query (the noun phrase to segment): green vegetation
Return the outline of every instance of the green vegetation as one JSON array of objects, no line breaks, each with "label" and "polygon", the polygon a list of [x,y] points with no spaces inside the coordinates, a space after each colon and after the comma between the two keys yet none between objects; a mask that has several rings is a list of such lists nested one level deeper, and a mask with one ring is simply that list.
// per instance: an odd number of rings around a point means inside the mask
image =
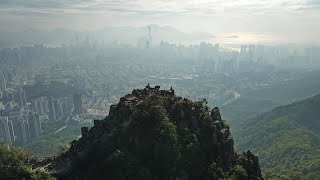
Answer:
[{"label": "green vegetation", "polygon": [[120,180],[123,179],[172,179],[177,178],[200,179],[261,179],[261,174],[257,158],[250,153],[236,154],[233,148],[233,140],[229,135],[229,127],[223,121],[218,120],[213,124],[212,114],[210,115],[209,109],[203,101],[196,102],[183,98],[172,95],[166,95],[160,94],[160,91],[153,91],[142,97],[138,95],[140,99],[139,103],[131,102],[122,97],[116,108],[112,108],[110,114],[102,123],[91,128],[88,134],[76,141],[72,142],[70,150],[60,156],[57,160],[56,168],[61,169],[61,173],[56,175],[59,178],[69,178],[76,179],[80,177],[86,179],[99,179],[103,178]]},{"label": "green vegetation", "polygon": [[235,132],[237,138],[238,137],[239,142],[238,146],[240,150],[248,147],[259,155],[261,165],[264,171],[270,171],[289,176],[290,179],[317,179],[320,175],[319,169],[320,167],[320,124],[318,110],[320,107],[320,95],[315,96],[315,97],[288,105],[276,108],[269,112],[251,119],[240,127],[243,127]]},{"label": "green vegetation", "polygon": [[227,120],[230,120],[230,124],[235,128],[245,121],[258,115],[259,114],[266,112],[272,109],[272,107],[279,105],[279,104],[269,99],[267,99],[259,97],[253,97],[242,95],[239,100],[236,101],[231,104],[224,106],[221,107],[221,111],[225,116]]},{"label": "green vegetation", "polygon": [[50,174],[43,170],[39,169],[32,169],[32,167],[30,163],[28,163],[28,156],[27,152],[19,148],[10,147],[9,145],[4,143],[0,143],[0,179],[7,180],[27,179],[30,180],[46,180],[55,179]]},{"label": "green vegetation", "polygon": [[71,124],[67,122],[67,117],[65,117],[53,122],[47,122],[43,124],[42,125],[43,130],[43,134],[29,142],[25,145],[22,147],[29,151],[32,155],[39,157],[43,157],[56,156],[60,153],[62,149],[69,147],[69,143],[73,140],[78,139],[81,133],[80,130],[81,126],[91,126],[91,124],[89,123],[81,124],[79,123],[75,124]]},{"label": "green vegetation", "polygon": [[[270,76],[270,80],[256,80],[251,83],[259,83],[264,82],[269,85],[244,87],[239,90],[241,97],[236,101],[220,108],[224,115],[229,121],[233,128],[237,128],[238,125],[260,114],[265,113],[269,111],[278,106],[282,106],[288,104],[313,96],[319,93],[320,91],[319,71],[307,71],[305,72],[287,72],[283,74],[280,72],[272,72],[266,76]],[[251,77],[254,78],[255,76]]]},{"label": "green vegetation", "polygon": [[263,175],[265,176],[263,176],[265,180],[290,180],[289,178],[285,176],[281,176],[272,172],[268,171]]}]

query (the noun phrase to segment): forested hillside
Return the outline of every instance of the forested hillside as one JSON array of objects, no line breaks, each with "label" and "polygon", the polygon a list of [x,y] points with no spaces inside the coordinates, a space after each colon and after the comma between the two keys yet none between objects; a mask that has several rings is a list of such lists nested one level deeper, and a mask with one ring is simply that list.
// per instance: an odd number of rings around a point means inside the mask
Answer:
[{"label": "forested hillside", "polygon": [[306,179],[317,179],[320,175],[320,120],[319,116],[320,100],[320,94],[311,98],[288,105],[275,108],[269,112],[263,114],[247,121],[246,123],[242,124],[240,129],[235,130],[235,135],[238,139],[238,149],[249,148],[259,155],[261,164],[264,171],[270,170],[277,173],[287,175],[298,174]]},{"label": "forested hillside", "polygon": [[248,87],[242,88],[239,92],[241,97],[232,103],[226,105],[221,107],[221,111],[225,114],[226,119],[230,121],[230,124],[234,127],[245,121],[246,121],[256,116],[261,113],[267,112],[278,106],[282,106],[314,96],[320,92],[320,83],[319,79],[320,71],[307,71],[307,72],[292,74],[289,76],[282,77],[281,73],[274,73],[274,75],[270,74],[267,76],[271,76],[269,79],[264,81],[266,84],[262,86],[254,87]]}]

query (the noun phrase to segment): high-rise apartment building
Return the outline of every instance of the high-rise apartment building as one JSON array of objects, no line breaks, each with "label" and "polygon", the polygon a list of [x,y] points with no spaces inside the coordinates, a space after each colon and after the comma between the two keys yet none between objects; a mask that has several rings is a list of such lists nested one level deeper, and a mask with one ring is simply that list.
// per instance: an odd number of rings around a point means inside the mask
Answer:
[{"label": "high-rise apartment building", "polygon": [[19,90],[19,103],[20,107],[25,107],[27,104],[26,92],[24,88],[21,87]]},{"label": "high-rise apartment building", "polygon": [[32,112],[28,112],[28,116],[27,114],[28,120],[29,130],[30,138],[39,137],[42,132],[41,125],[39,117],[39,114],[34,113]]},{"label": "high-rise apartment building", "polygon": [[0,117],[0,139],[7,142],[11,142],[15,141],[15,136],[12,122],[13,121],[9,120],[8,116],[4,116],[6,117]]},{"label": "high-rise apartment building", "polygon": [[54,121],[57,120],[57,111],[55,107],[54,100],[53,98],[50,98],[48,101],[49,118],[50,121]]},{"label": "high-rise apartment building", "polygon": [[79,114],[83,113],[82,98],[80,93],[75,93],[77,94],[73,94],[73,98],[74,112],[73,110],[74,114]]},{"label": "high-rise apartment building", "polygon": [[0,76],[0,90],[6,89],[7,88],[6,81],[6,80],[3,74],[1,75]]}]

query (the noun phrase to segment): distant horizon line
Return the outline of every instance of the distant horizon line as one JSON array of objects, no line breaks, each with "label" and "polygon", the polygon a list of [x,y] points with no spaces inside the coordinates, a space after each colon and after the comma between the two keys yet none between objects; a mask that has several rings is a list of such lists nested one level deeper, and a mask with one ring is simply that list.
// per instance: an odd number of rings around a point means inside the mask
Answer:
[{"label": "distant horizon line", "polygon": [[[27,27],[24,29],[11,30],[1,29],[0,27],[0,32],[5,33],[11,34],[20,33],[34,33],[38,31],[48,33],[54,33],[60,31],[64,31],[72,33],[88,33],[89,36],[93,33],[102,32],[112,28],[116,29],[125,28],[142,29],[146,28],[146,32],[149,26],[153,26],[155,28],[160,28],[172,30],[185,35],[199,35],[204,36],[203,40],[195,40],[196,43],[187,43],[177,42],[174,40],[166,40],[163,41],[172,43],[172,41],[176,44],[180,44],[193,45],[198,44],[201,42],[205,42],[217,44],[232,45],[261,45],[276,46],[299,45],[320,45],[320,41],[318,42],[312,42],[286,41],[276,37],[276,34],[272,33],[262,33],[251,31],[253,32],[236,32],[214,33],[203,31],[195,31],[187,32],[170,25],[147,24],[145,25],[133,25],[105,26],[101,28],[88,29],[84,29],[65,27],[47,28],[43,27]],[[131,43],[125,43],[128,44],[133,44]]]}]

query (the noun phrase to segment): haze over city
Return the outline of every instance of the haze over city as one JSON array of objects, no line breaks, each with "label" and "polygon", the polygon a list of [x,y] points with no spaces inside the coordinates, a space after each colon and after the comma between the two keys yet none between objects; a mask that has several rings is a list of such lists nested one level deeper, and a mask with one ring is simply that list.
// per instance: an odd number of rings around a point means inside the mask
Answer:
[{"label": "haze over city", "polygon": [[87,180],[103,179],[114,180],[239,180],[320,180],[320,80],[320,0],[90,0],[0,0],[0,180],[28,179],[33,180]]},{"label": "haze over city", "polygon": [[21,1],[17,0],[4,0],[0,2],[0,17],[1,31],[22,31],[30,29],[39,29],[52,30],[61,28],[66,29],[80,30],[81,31],[102,29],[106,27],[126,27],[130,26],[137,27],[146,26],[150,24],[155,24],[161,26],[170,26],[184,32],[206,32],[212,35],[207,41],[222,43],[303,43],[305,44],[319,43],[320,22],[320,0],[271,0],[267,1],[261,0],[182,0],[171,1],[163,0],[158,1],[154,0],[145,1],[141,0],[110,1],[100,0],[87,1],[81,0],[60,0],[62,1],[48,0],[44,1],[36,0]]}]

